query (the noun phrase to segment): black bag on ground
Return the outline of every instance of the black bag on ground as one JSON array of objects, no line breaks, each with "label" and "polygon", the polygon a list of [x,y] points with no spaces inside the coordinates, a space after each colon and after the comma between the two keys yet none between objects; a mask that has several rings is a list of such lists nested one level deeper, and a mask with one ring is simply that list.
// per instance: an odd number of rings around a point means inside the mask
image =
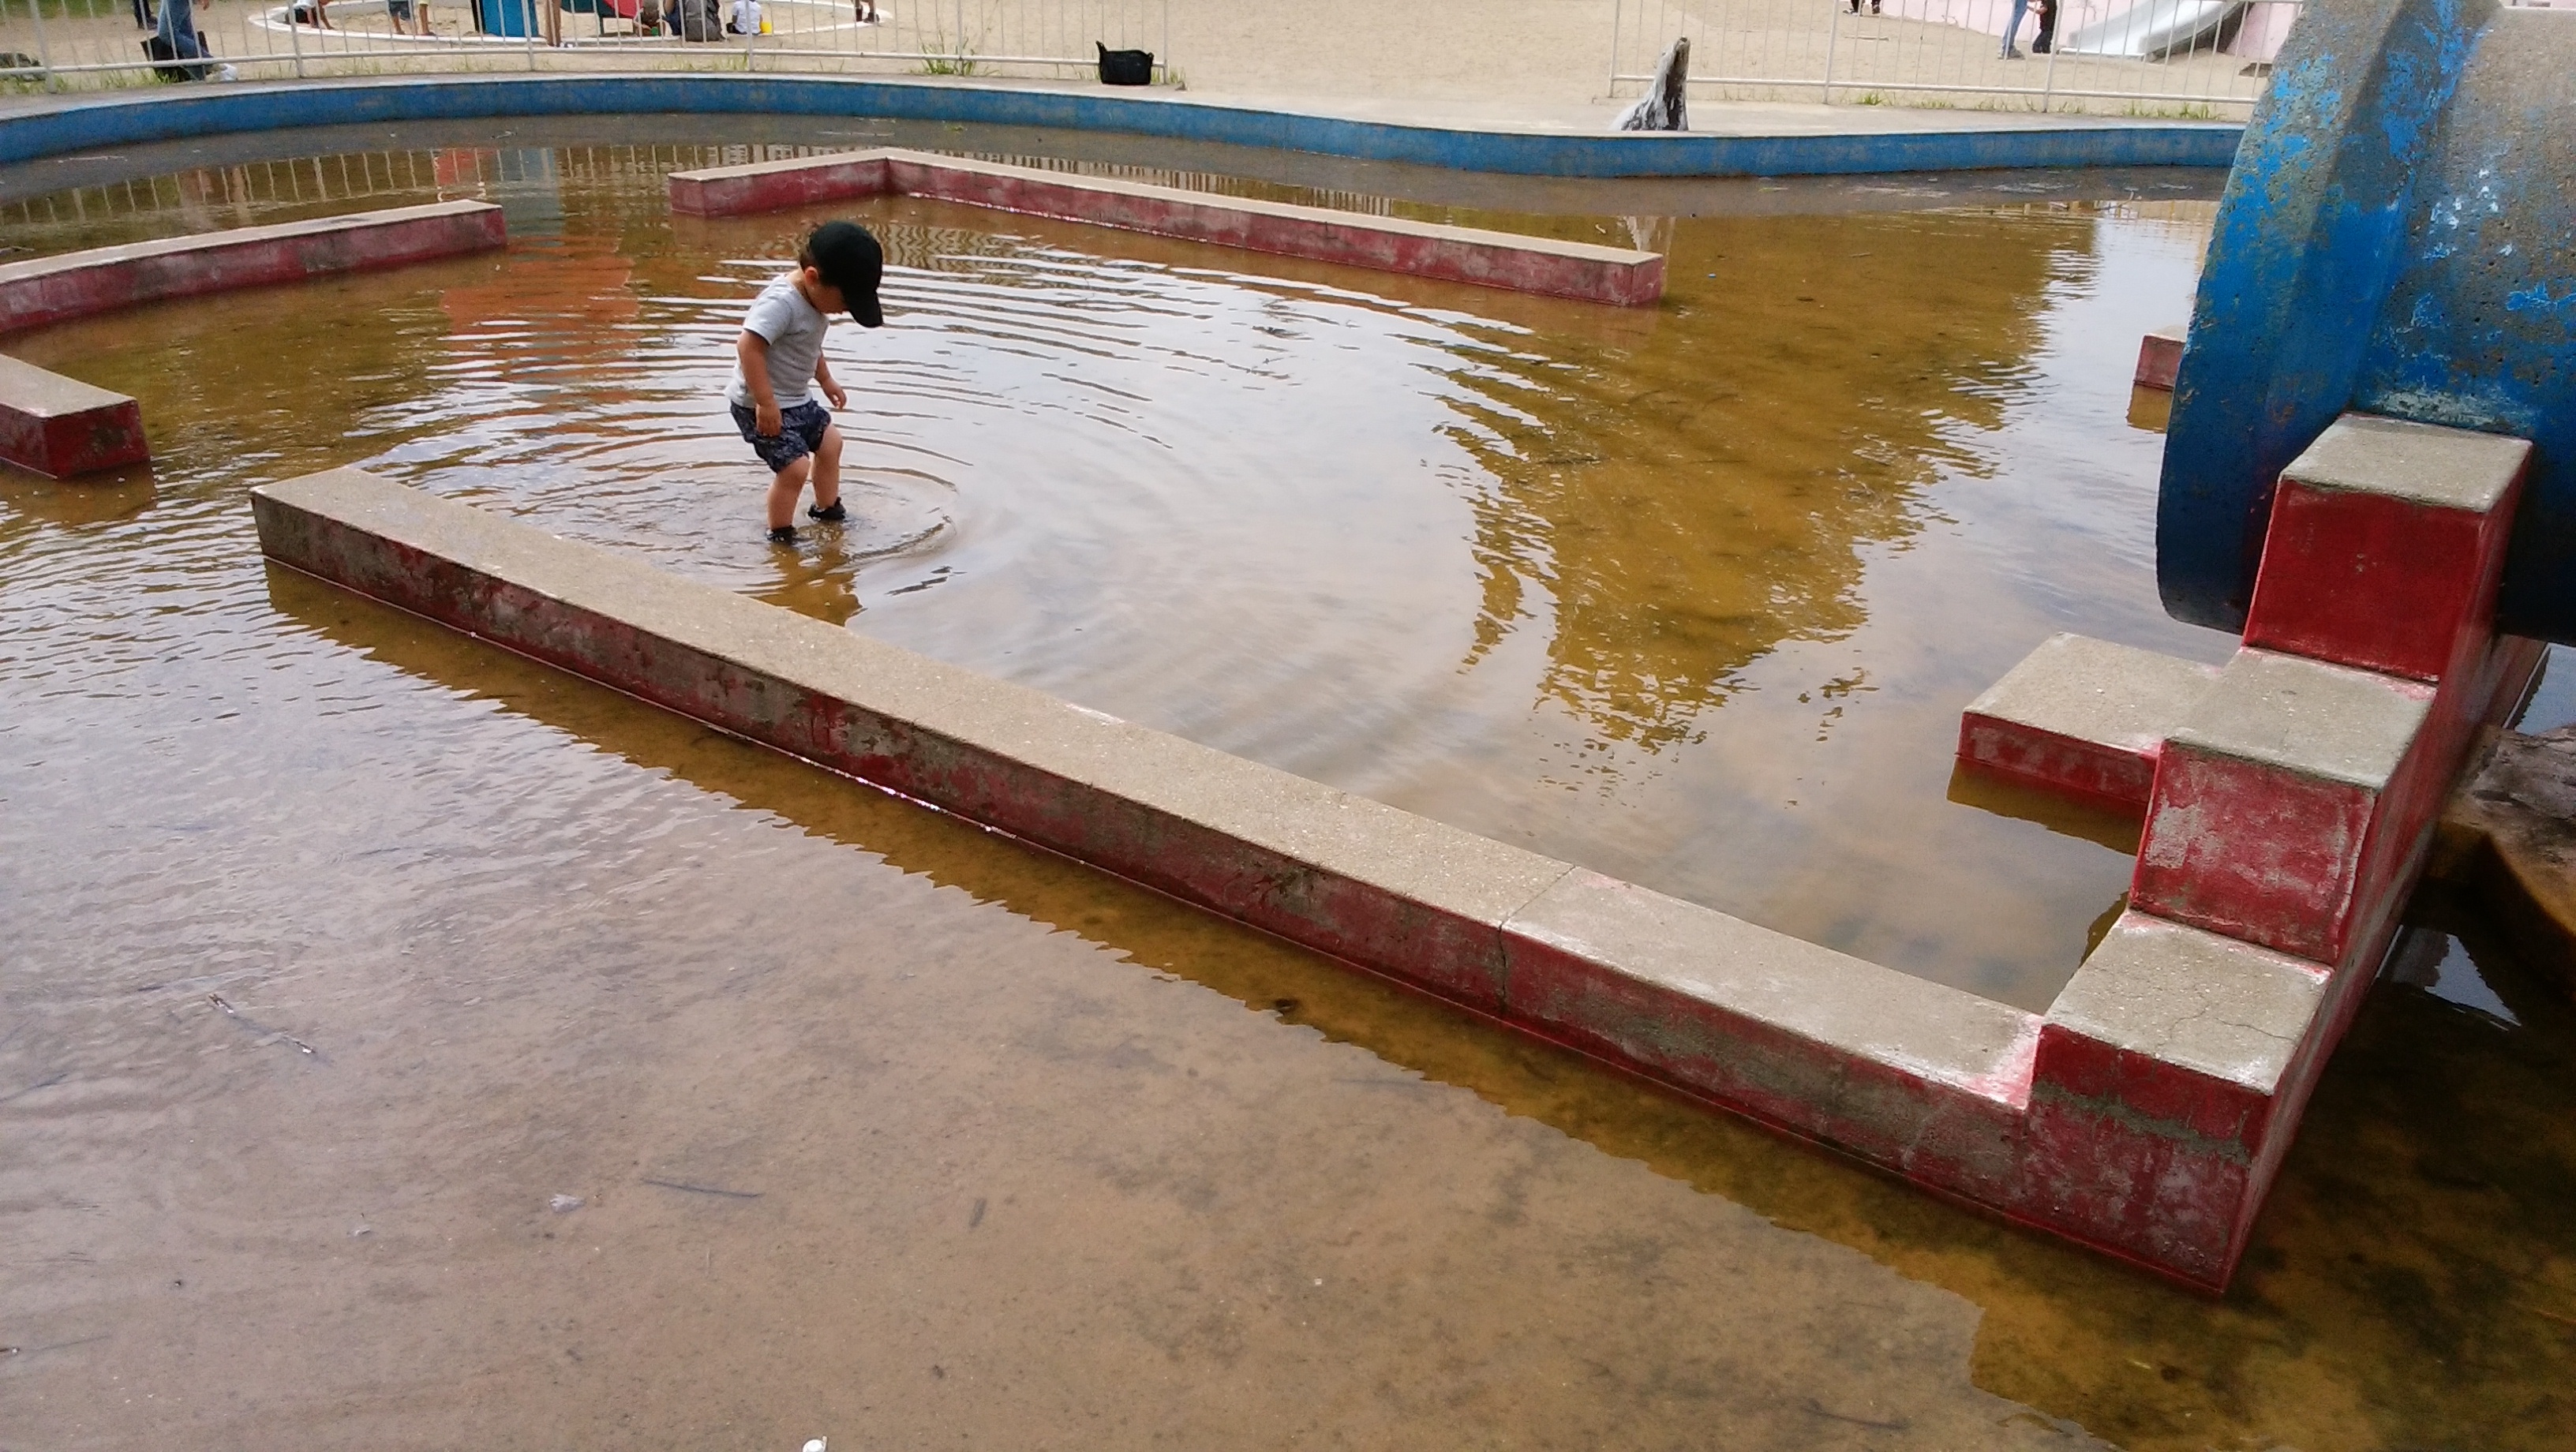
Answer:
[{"label": "black bag on ground", "polygon": [[[163,81],[180,82],[204,79],[212,69],[212,61],[205,59],[183,59],[169,42],[156,34],[141,41],[140,45],[153,65],[154,74]],[[196,39],[201,58],[211,55],[204,33],[199,30]]]},{"label": "black bag on ground", "polygon": [[1103,43],[1095,42],[1098,53],[1099,80],[1107,85],[1142,86],[1151,84],[1153,56],[1151,52],[1142,50],[1110,50]]}]

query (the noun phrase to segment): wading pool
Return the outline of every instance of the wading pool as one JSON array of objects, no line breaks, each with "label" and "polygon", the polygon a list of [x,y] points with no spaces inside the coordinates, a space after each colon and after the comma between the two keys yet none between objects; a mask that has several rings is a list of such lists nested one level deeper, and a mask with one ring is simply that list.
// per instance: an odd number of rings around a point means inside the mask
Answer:
[{"label": "wading pool", "polygon": [[1212,919],[260,563],[244,494],[255,483],[345,463],[2008,1003],[2044,1008],[2126,885],[2124,833],[1952,780],[1958,708],[2058,629],[2217,659],[2233,642],[2162,618],[2150,558],[2157,434],[2129,423],[2136,338],[2185,310],[2212,179],[1703,188],[1704,213],[1497,207],[1111,166],[1118,174],[1667,251],[1666,303],[1628,311],[1331,268],[892,197],[846,207],[888,240],[887,329],[835,328],[857,522],[777,553],[759,540],[760,477],[718,399],[742,304],[820,212],[707,223],[667,215],[661,176],[758,149],[628,144],[400,150],[357,145],[0,202],[8,243],[43,251],[456,195],[502,204],[508,252],[119,313],[6,339],[13,355],[143,399],[159,460],[126,480],[65,485],[0,474],[0,1137],[0,1396],[34,1445],[129,1445],[149,1436],[387,1445],[862,1445],[1465,1443],[1841,1446],[2553,1445],[2576,1306],[2570,1014],[2428,915],[2321,1088],[2232,1295],[2212,1303],[1964,1213]]}]

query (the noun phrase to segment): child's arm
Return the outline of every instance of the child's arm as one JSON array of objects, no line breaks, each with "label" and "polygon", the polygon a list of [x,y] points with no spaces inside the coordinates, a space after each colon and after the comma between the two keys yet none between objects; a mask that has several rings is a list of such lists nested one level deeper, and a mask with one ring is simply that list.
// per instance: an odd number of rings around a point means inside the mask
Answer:
[{"label": "child's arm", "polygon": [[741,332],[737,345],[737,353],[746,387],[752,398],[756,415],[756,429],[762,436],[773,437],[781,433],[783,426],[780,407],[774,395],[767,368],[769,341],[747,327]]},{"label": "child's arm", "polygon": [[820,387],[826,400],[833,409],[838,410],[848,407],[845,392],[838,386],[831,373],[828,360],[818,355],[815,371],[815,381]]}]

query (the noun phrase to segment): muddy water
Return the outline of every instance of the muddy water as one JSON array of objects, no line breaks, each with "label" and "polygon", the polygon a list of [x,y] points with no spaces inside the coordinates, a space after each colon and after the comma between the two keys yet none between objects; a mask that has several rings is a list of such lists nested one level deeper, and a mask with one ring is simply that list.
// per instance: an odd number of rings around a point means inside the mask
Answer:
[{"label": "muddy water", "polygon": [[[1950,802],[1943,770],[1890,743],[2017,657],[2022,621],[2155,641],[2141,517],[2124,514],[2153,442],[2067,421],[2125,408],[2122,269],[2181,266],[2190,226],[2136,210],[1697,220],[1659,237],[1704,276],[1651,323],[894,204],[901,323],[843,352],[866,382],[865,523],[790,558],[755,547],[757,481],[707,435],[707,348],[791,232],[669,229],[645,192],[594,153],[475,162],[514,212],[509,256],[234,298],[12,339],[12,351],[145,395],[159,473],[103,489],[0,479],[0,1446],[2562,1446],[2576,1345],[2576,1036],[2565,1006],[2429,925],[2337,1059],[2234,1295],[2212,1305],[1922,1197],[1118,886],[291,577],[252,556],[240,491],[251,480],[347,460],[1485,829],[1726,852],[1693,894],[1789,925],[1797,908],[1915,970],[2045,999],[2048,932],[2082,942],[2100,825],[2013,819]],[[1858,273],[1812,292],[1749,296],[1704,275],[1739,260]],[[1805,777],[1849,767],[1866,808],[1840,835],[1817,827]],[[1626,367],[1696,390],[1688,410],[1601,380]],[[1981,851],[2012,880],[1927,904]],[[1797,807],[1719,780],[1748,763],[1796,784]]]}]

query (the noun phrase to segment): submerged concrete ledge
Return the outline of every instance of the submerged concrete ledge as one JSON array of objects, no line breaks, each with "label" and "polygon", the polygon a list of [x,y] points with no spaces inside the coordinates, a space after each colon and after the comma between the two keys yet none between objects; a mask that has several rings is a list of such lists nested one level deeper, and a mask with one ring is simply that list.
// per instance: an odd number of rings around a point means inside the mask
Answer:
[{"label": "submerged concrete ledge", "polygon": [[739,215],[890,192],[1327,262],[1621,306],[1649,306],[1662,296],[1665,258],[1643,251],[1257,200],[890,148],[674,173],[666,181],[672,211],[701,216]]},{"label": "submerged concrete ledge", "polygon": [[1177,94],[1124,95],[1096,87],[1059,89],[954,80],[660,73],[437,76],[268,83],[121,93],[30,105],[0,116],[0,164],[101,148],[205,134],[409,120],[626,113],[750,113],[938,120],[1118,132],[1498,173],[1568,177],[1788,176],[2016,168],[2166,166],[2224,167],[2232,162],[2244,128],[2236,124],[1991,116],[1936,113],[1915,130],[1871,129],[1829,134],[1716,132],[1576,134],[1401,123],[1205,102]]},{"label": "submerged concrete ledge", "polygon": [[242,228],[69,253],[0,266],[0,333],[31,328],[150,301],[294,281],[325,273],[382,268],[502,246],[506,241],[502,210],[489,202],[451,201],[264,226]]}]

